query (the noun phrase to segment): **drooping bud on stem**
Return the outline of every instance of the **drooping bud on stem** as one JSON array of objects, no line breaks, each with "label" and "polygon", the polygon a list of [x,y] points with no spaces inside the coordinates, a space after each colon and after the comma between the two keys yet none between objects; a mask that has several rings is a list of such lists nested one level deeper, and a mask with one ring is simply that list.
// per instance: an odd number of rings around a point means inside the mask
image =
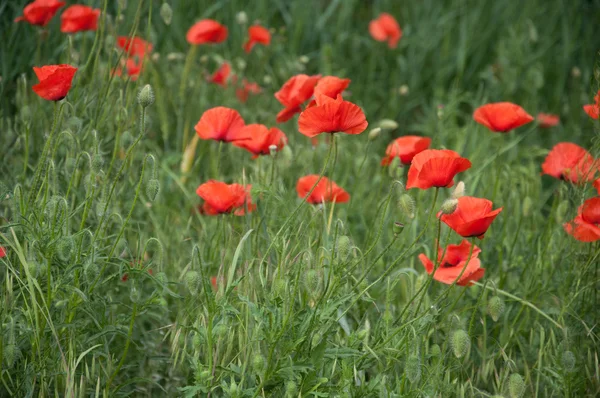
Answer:
[{"label": "drooping bud on stem", "polygon": [[378,138],[382,129],[379,127],[373,129],[369,132],[368,137],[369,141],[373,141]]},{"label": "drooping bud on stem", "polygon": [[444,201],[441,207],[441,212],[446,215],[454,213],[455,212],[458,205],[458,200],[454,198],[449,198]]}]

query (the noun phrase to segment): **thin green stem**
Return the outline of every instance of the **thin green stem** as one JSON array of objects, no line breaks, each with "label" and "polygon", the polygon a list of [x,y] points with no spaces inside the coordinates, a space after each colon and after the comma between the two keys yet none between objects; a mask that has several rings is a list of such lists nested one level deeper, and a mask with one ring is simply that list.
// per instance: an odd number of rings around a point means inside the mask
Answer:
[{"label": "thin green stem", "polygon": [[133,332],[134,324],[136,317],[138,308],[137,303],[134,303],[131,317],[129,327],[127,338],[123,353],[119,362],[118,366],[112,374],[107,384],[106,390],[109,390],[112,383],[122,367],[124,363],[128,353],[130,345]]}]

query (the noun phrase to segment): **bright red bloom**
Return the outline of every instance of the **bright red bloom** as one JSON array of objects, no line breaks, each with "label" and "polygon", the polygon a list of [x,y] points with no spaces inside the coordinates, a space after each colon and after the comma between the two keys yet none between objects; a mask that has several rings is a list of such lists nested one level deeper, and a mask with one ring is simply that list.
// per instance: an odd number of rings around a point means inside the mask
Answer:
[{"label": "bright red bloom", "polygon": [[375,40],[380,42],[387,41],[389,48],[395,48],[402,35],[402,31],[398,23],[394,17],[387,13],[381,13],[377,19],[371,21],[369,25],[369,31],[371,35]]},{"label": "bright red bloom", "polygon": [[273,145],[277,147],[277,151],[281,150],[287,143],[287,137],[282,131],[277,128],[273,127],[269,130],[265,125],[259,124],[251,124],[241,128],[240,135],[249,138],[242,140],[233,142],[234,145],[245,149],[254,154],[253,158],[256,158],[260,155],[269,155],[270,151],[269,147]]},{"label": "bright red bloom", "polygon": [[594,100],[594,104],[590,104],[586,105],[583,106],[584,111],[593,119],[598,119],[600,116],[600,89],[596,95],[595,94]]},{"label": "bright red bloom", "polygon": [[337,98],[348,86],[352,80],[345,78],[341,78],[334,76],[323,76],[317,83],[314,89],[314,97],[316,98],[320,96],[320,95],[324,95],[333,99]]},{"label": "bright red bloom", "polygon": [[240,134],[242,129],[245,125],[244,121],[240,115],[236,110],[225,107],[217,107],[206,110],[194,128],[200,138],[206,140],[212,139],[217,141],[230,142],[247,138]]},{"label": "bright red bloom", "polygon": [[581,215],[577,215],[575,219],[570,222],[563,224],[563,227],[567,233],[573,236],[577,240],[584,242],[592,242],[600,240],[600,229],[597,225],[589,223],[584,220]]},{"label": "bright red bloom", "polygon": [[58,65],[48,65],[40,67],[33,67],[33,69],[40,82],[32,87],[34,92],[44,99],[52,101],[58,101],[65,98],[72,85],[72,80],[77,70],[74,66],[64,64]]},{"label": "bright red bloom", "polygon": [[563,179],[574,183],[578,183],[593,180],[597,170],[598,164],[591,155],[583,148],[575,144],[566,142],[562,142],[554,146],[547,156],[542,166],[543,174],[547,174],[559,179]]},{"label": "bright red bloom", "polygon": [[493,132],[507,132],[517,128],[534,120],[534,118],[530,115],[520,106],[509,102],[499,102],[484,105],[476,109],[473,115],[475,121],[485,126]]},{"label": "bright red bloom", "polygon": [[381,165],[386,166],[392,162],[397,156],[404,165],[409,165],[412,161],[415,155],[429,148],[432,138],[410,135],[397,138],[393,142],[389,144],[386,150],[386,156],[381,160]]},{"label": "bright red bloom", "polygon": [[186,40],[193,45],[199,45],[209,43],[220,43],[227,39],[228,33],[227,27],[212,19],[204,19],[194,24],[188,31],[186,35]]},{"label": "bright red bloom", "polygon": [[244,215],[246,210],[251,213],[257,206],[251,202],[250,190],[252,185],[243,186],[239,184],[228,184],[218,181],[211,180],[199,186],[196,191],[197,195],[201,197],[204,201],[202,209],[204,214],[213,215],[231,213],[238,215]]},{"label": "bright red bloom", "polygon": [[142,58],[151,52],[153,48],[152,44],[139,37],[136,36],[132,38],[125,36],[118,36],[116,45],[127,53],[127,55],[131,57],[136,56]]},{"label": "bright red bloom", "polygon": [[210,82],[226,87],[227,83],[227,81],[231,72],[231,67],[229,63],[225,62],[219,67],[219,68],[209,79]]},{"label": "bright red bloom", "polygon": [[486,199],[466,196],[458,198],[458,204],[456,210],[450,214],[437,213],[439,218],[457,233],[463,237],[477,237],[482,240],[484,235],[496,217],[502,211],[502,207],[492,211],[492,202]]},{"label": "bright red bloom", "polygon": [[261,44],[266,46],[270,45],[271,39],[271,35],[269,30],[259,25],[255,25],[248,28],[248,34],[249,37],[243,46],[243,48],[248,54],[251,50],[255,44]]},{"label": "bright red bloom", "polygon": [[[438,252],[438,267],[433,276],[434,279],[445,284],[453,284],[461,274],[460,279],[455,283],[460,286],[467,286],[480,279],[484,276],[485,270],[481,265],[478,256],[482,250],[476,246],[472,246],[467,240],[463,240],[460,245],[449,244],[445,251],[440,246]],[[429,275],[434,271],[435,265],[425,254],[420,254],[419,259],[425,268]]]},{"label": "bright red bloom", "polygon": [[2,258],[6,256],[6,252],[4,248],[0,246],[0,258]]},{"label": "bright red bloom", "polygon": [[471,167],[471,163],[468,159],[460,157],[457,152],[450,150],[443,150],[427,149],[417,154],[413,157],[411,165],[408,172],[408,177],[406,186],[408,189],[413,188],[427,189],[433,187],[451,187],[454,183],[453,179],[455,175],[468,169]]},{"label": "bright red bloom", "polygon": [[348,101],[344,101],[339,94],[336,100],[323,95],[316,98],[316,105],[305,109],[300,115],[298,121],[300,132],[309,137],[313,137],[323,133],[332,133],[341,132],[353,135],[362,133],[367,128],[368,124],[364,113],[360,107]]},{"label": "bright red bloom", "polygon": [[125,60],[121,60],[121,65],[117,68],[112,71],[117,76],[122,76],[124,71],[129,76],[132,81],[136,81],[140,75],[143,63],[140,61],[138,61],[134,58],[128,58]]},{"label": "bright red bloom", "polygon": [[61,32],[66,33],[74,33],[82,31],[95,31],[97,28],[97,23],[101,12],[100,9],[95,9],[91,7],[82,5],[72,5],[63,12],[61,16]]},{"label": "bright red bloom", "polygon": [[282,86],[280,90],[275,93],[275,98],[286,108],[279,112],[276,119],[279,124],[292,118],[295,113],[301,112],[300,105],[309,99],[313,94],[314,88],[321,76],[319,75],[309,76],[304,74],[300,74],[292,77]]},{"label": "bright red bloom", "polygon": [[597,191],[600,196],[600,178],[596,179],[593,183],[593,186]]},{"label": "bright red bloom", "polygon": [[236,89],[236,95],[239,100],[243,103],[247,101],[249,94],[257,94],[262,91],[260,87],[257,83],[252,82],[252,83],[248,82],[246,79],[242,79],[242,87]]},{"label": "bright red bloom", "polygon": [[58,10],[65,5],[65,2],[54,0],[36,0],[24,7],[23,16],[18,17],[13,21],[16,22],[25,21],[33,25],[46,26],[54,16]]},{"label": "bright red bloom", "polygon": [[537,120],[539,124],[540,127],[544,128],[548,128],[553,127],[559,124],[560,123],[560,119],[558,115],[542,113],[537,114]]},{"label": "bright red bloom", "polygon": [[[296,188],[299,198],[306,198],[307,202],[313,204],[317,204],[325,202],[345,203],[350,199],[350,195],[343,189],[334,182],[326,177],[322,177],[319,181],[319,175],[307,175],[298,180]],[[310,191],[314,187],[315,187],[310,196],[307,196]]]},{"label": "bright red bloom", "polygon": [[593,224],[600,224],[600,197],[595,197],[586,200],[581,207],[579,212],[581,216],[584,221]]},{"label": "bright red bloom", "polygon": [[210,280],[212,287],[214,290],[218,290],[217,279],[217,277],[216,276],[212,276],[210,279]]}]

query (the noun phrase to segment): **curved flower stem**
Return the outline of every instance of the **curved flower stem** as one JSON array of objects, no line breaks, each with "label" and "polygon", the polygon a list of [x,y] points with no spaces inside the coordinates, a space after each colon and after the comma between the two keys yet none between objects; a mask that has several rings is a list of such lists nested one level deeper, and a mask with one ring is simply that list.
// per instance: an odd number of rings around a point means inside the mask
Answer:
[{"label": "curved flower stem", "polygon": [[423,293],[420,299],[416,309],[415,314],[418,314],[423,301],[427,293],[429,287],[433,280],[435,274],[442,262],[445,255],[446,248],[444,248],[444,253],[443,251],[442,256],[436,255],[438,250],[441,232],[441,218],[438,218],[437,238],[433,252],[433,254],[436,258],[434,268],[424,285],[425,287],[420,289]]},{"label": "curved flower stem", "polygon": [[133,309],[130,322],[127,338],[123,353],[119,363],[117,367],[111,376],[107,384],[106,390],[109,390],[112,383],[122,367],[125,361],[130,345],[133,331],[134,323],[137,313],[138,308],[136,303],[134,303]]},{"label": "curved flower stem", "polygon": [[490,290],[492,290],[497,293],[503,295],[531,308],[532,309],[548,320],[557,327],[562,330],[564,328],[560,324],[553,319],[536,306],[530,302],[520,298],[505,291],[492,286],[485,285],[478,282],[473,282],[473,284],[484,288]]}]

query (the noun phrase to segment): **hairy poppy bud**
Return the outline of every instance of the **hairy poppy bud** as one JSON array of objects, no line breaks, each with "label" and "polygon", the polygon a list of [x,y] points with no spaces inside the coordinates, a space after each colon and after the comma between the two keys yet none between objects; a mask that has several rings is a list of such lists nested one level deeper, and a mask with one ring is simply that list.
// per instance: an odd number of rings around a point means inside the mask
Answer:
[{"label": "hairy poppy bud", "polygon": [[400,196],[398,201],[398,205],[399,209],[403,214],[405,216],[410,219],[414,218],[415,214],[415,201],[409,194],[405,193]]},{"label": "hairy poppy bud", "polygon": [[581,75],[581,69],[576,66],[574,66],[571,71],[571,75],[575,78],[579,78]]},{"label": "hairy poppy bud", "polygon": [[57,254],[60,259],[65,262],[69,260],[73,252],[75,244],[73,239],[70,235],[60,238],[57,244]]},{"label": "hairy poppy bud", "polygon": [[446,200],[442,203],[441,210],[442,213],[447,215],[451,214],[455,212],[458,205],[458,200],[453,198],[450,198]]},{"label": "hairy poppy bud", "polygon": [[408,86],[405,84],[399,87],[398,91],[401,96],[406,96],[408,95],[410,91]]},{"label": "hairy poppy bud", "polygon": [[164,2],[161,7],[160,10],[160,15],[166,25],[170,25],[172,21],[172,18],[173,14],[172,9],[168,3]]},{"label": "hairy poppy bud", "polygon": [[203,339],[202,334],[198,332],[194,332],[194,334],[192,338],[192,344],[194,348],[195,349],[199,351],[201,348],[203,343]]},{"label": "hairy poppy bud", "polygon": [[419,356],[416,354],[411,354],[406,361],[405,370],[406,376],[411,383],[418,383],[421,377],[421,362]]},{"label": "hairy poppy bud", "polygon": [[576,360],[574,353],[571,351],[567,350],[562,353],[561,362],[563,367],[567,372],[571,372],[575,368]]},{"label": "hairy poppy bud", "polygon": [[341,235],[338,239],[336,247],[336,251],[339,257],[342,261],[345,261],[351,253],[352,249],[352,247],[351,242],[349,237],[345,235]]},{"label": "hairy poppy bud", "polygon": [[308,292],[312,294],[316,294],[319,290],[321,285],[321,277],[318,272],[318,271],[313,269],[309,269],[305,274],[305,278],[304,280],[305,286]]},{"label": "hairy poppy bud", "polygon": [[236,21],[239,25],[243,25],[247,24],[248,20],[247,14],[243,11],[241,11],[236,14]]},{"label": "hairy poppy bud", "polygon": [[104,162],[103,157],[99,154],[95,154],[92,158],[91,165],[91,169],[95,175],[96,174],[99,173],[102,169]]},{"label": "hairy poppy bud", "polygon": [[465,192],[465,185],[463,181],[459,181],[454,190],[452,196],[453,199],[458,199],[463,196],[464,196]]},{"label": "hairy poppy bud", "polygon": [[526,387],[525,383],[521,375],[515,373],[511,375],[508,382],[508,386],[509,394],[510,398],[518,398],[522,397],[525,391]]},{"label": "hairy poppy bud", "polygon": [[451,336],[450,344],[454,354],[458,359],[468,354],[470,347],[471,342],[468,333],[464,330],[460,329],[453,332]]},{"label": "hairy poppy bud", "polygon": [[497,323],[498,320],[502,315],[505,309],[505,305],[503,301],[500,297],[496,296],[494,296],[489,300],[488,305],[488,312],[493,320]]},{"label": "hairy poppy bud", "polygon": [[435,344],[430,347],[430,355],[433,357],[437,357],[441,355],[441,349],[439,345],[437,344]]},{"label": "hairy poppy bud", "polygon": [[151,202],[154,202],[159,193],[160,189],[160,182],[156,179],[153,178],[149,180],[148,181],[146,185],[146,194]]},{"label": "hairy poppy bud", "polygon": [[260,354],[255,354],[252,360],[252,366],[254,370],[258,373],[262,373],[264,371],[266,363],[264,356]]},{"label": "hairy poppy bud", "polygon": [[154,93],[152,87],[148,84],[147,84],[139,91],[138,96],[138,102],[142,108],[146,108],[154,103],[155,99]]},{"label": "hairy poppy bud", "polygon": [[399,222],[394,222],[393,227],[393,232],[396,236],[400,234],[404,229],[405,225]]},{"label": "hairy poppy bud", "polygon": [[558,205],[555,216],[557,224],[561,224],[564,222],[566,214],[568,210],[569,206],[569,201],[565,200]]},{"label": "hairy poppy bud", "polygon": [[293,398],[297,397],[298,392],[298,388],[297,384],[293,381],[290,380],[285,383],[285,394],[286,398]]},{"label": "hairy poppy bud", "polygon": [[185,285],[189,291],[191,295],[195,296],[198,292],[200,288],[200,284],[201,280],[199,273],[195,271],[190,271],[186,273],[184,280]]},{"label": "hairy poppy bud", "polygon": [[375,128],[374,128],[369,132],[368,137],[369,141],[373,141],[378,138],[382,129],[379,127]]},{"label": "hairy poppy bud", "polygon": [[92,261],[88,261],[84,266],[84,275],[88,283],[93,283],[94,279],[95,280],[99,273],[99,269],[97,265]]},{"label": "hairy poppy bud", "polygon": [[395,121],[391,119],[383,119],[378,123],[378,127],[382,129],[386,129],[391,130],[398,128],[398,123]]},{"label": "hairy poppy bud", "polygon": [[8,345],[4,346],[3,353],[4,360],[6,364],[9,368],[12,367],[15,361],[20,355],[20,351],[18,347],[14,344],[6,344]]}]

